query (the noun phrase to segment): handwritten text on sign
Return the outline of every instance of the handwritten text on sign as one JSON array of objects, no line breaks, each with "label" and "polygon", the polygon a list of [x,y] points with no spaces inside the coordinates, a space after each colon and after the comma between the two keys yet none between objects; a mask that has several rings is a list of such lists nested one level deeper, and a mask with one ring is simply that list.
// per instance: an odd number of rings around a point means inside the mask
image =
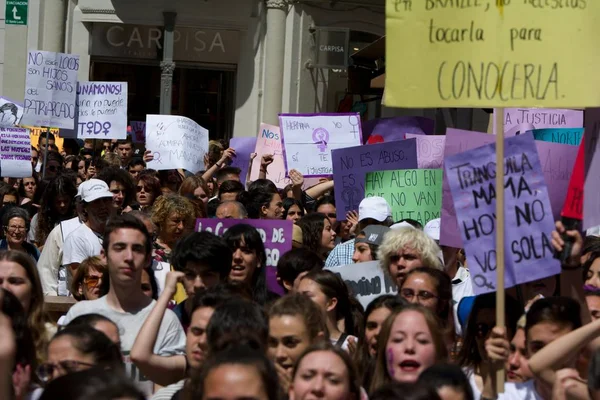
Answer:
[{"label": "handwritten text on sign", "polygon": [[27,129],[15,128],[0,128],[0,168],[3,177],[19,178],[30,177],[32,173],[31,158],[31,143],[29,131]]},{"label": "handwritten text on sign", "polygon": [[292,248],[292,222],[283,220],[263,220],[247,219],[243,220],[225,219],[197,219],[195,232],[207,231],[221,237],[228,229],[235,225],[242,224],[247,224],[253,226],[259,233],[265,246],[267,270],[267,281],[269,290],[273,291],[277,293],[281,293],[281,288],[277,282],[276,277],[276,267],[280,257]]},{"label": "handwritten text on sign", "polygon": [[338,220],[345,220],[347,211],[356,211],[365,196],[365,177],[368,172],[396,169],[412,169],[417,168],[416,140],[411,139],[371,145],[332,150],[334,178],[334,190]]},{"label": "handwritten text on sign", "polygon": [[24,114],[20,124],[47,127],[56,127],[66,129],[74,129],[76,113],[76,92],[77,74],[79,67],[79,56],[75,55],[42,51],[29,51],[26,75],[26,90],[24,104]]},{"label": "handwritten text on sign", "polygon": [[[583,126],[583,111],[566,109],[553,109],[547,108],[543,109],[535,108],[504,108],[504,131],[505,137],[514,136],[535,129],[564,128],[578,128]],[[494,119],[498,110],[494,109]]]},{"label": "handwritten text on sign", "polygon": [[[257,138],[255,140],[255,144],[254,151],[257,155],[253,164],[251,174],[251,180],[253,181],[259,178],[261,160],[263,155],[273,155],[273,162],[268,166],[266,178],[272,181],[279,188],[283,188],[290,183],[290,179],[286,178],[287,174],[283,152],[282,140],[279,127],[263,123],[260,126]],[[249,160],[249,155],[247,159]]]},{"label": "handwritten text on sign", "polygon": [[76,124],[76,133],[78,138],[107,139],[125,139],[127,135],[127,82],[78,82],[77,93],[77,104],[78,114]]},{"label": "handwritten text on sign", "polygon": [[285,151],[287,170],[295,169],[307,176],[324,176],[333,174],[332,159],[331,154],[332,150],[362,145],[362,135],[360,118],[359,114],[325,114],[305,115],[279,114],[280,125]]},{"label": "handwritten text on sign", "polygon": [[444,149],[446,136],[442,135],[429,135],[405,134],[406,139],[416,138],[417,147],[417,154],[418,168],[423,169],[434,169],[443,168]]},{"label": "handwritten text on sign", "polygon": [[[500,0],[454,1],[425,0],[421,1],[386,1],[386,61],[388,69],[395,72],[386,76],[385,105],[400,107],[448,107],[481,106],[576,107],[594,106],[600,103],[596,89],[600,84],[600,78],[594,68],[600,61],[600,53],[593,38],[600,36],[600,27],[594,17],[600,14],[600,2],[579,0],[561,1],[520,1]],[[406,62],[404,54],[416,55],[416,59]]]},{"label": "handwritten text on sign", "polygon": [[[533,136],[529,133],[524,135],[512,137],[505,140],[505,179],[504,183],[505,201],[504,207],[505,213],[505,286],[509,287],[554,275],[560,273],[560,263],[553,258],[553,250],[550,243],[550,234],[554,227],[554,221],[539,159]],[[495,144],[490,144],[476,149],[448,157],[445,164],[459,225],[476,294],[491,292],[496,290],[496,195],[495,178],[496,174],[495,153]]]},{"label": "handwritten text on sign", "polygon": [[377,196],[384,197],[392,209],[394,221],[410,218],[419,221],[424,227],[430,220],[440,218],[442,199],[442,169],[407,169],[406,170],[384,171],[373,172],[366,175],[365,192],[366,197]]},{"label": "handwritten text on sign", "polygon": [[160,115],[147,115],[146,124],[146,148],[153,153],[154,159],[148,163],[148,168],[159,170],[175,169],[182,168],[194,173],[204,169],[204,157],[208,149],[208,131],[190,119],[182,116]]},{"label": "handwritten text on sign", "polygon": [[532,131],[534,136],[535,140],[539,140],[553,143],[566,144],[574,146],[579,146],[581,142],[583,136],[584,128],[551,128],[549,129],[536,129]]}]

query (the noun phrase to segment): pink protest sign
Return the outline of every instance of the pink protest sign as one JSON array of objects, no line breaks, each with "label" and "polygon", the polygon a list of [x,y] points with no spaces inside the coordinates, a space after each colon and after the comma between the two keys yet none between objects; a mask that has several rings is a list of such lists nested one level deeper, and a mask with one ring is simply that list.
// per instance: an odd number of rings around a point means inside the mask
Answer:
[{"label": "pink protest sign", "polygon": [[583,126],[583,111],[578,110],[560,109],[546,109],[524,108],[505,108],[504,117],[504,132],[506,137],[518,135],[534,129],[555,128],[578,128]]},{"label": "pink protest sign", "polygon": [[409,134],[405,134],[406,139],[416,138],[417,147],[417,161],[419,169],[438,169],[443,168],[444,150],[446,137],[443,135],[431,135]]},{"label": "pink protest sign", "polygon": [[268,166],[266,178],[270,180],[279,188],[283,188],[290,183],[290,179],[286,178],[287,174],[283,152],[281,133],[279,127],[263,123],[260,126],[256,142],[256,146],[254,152],[258,153],[253,163],[251,174],[251,181],[258,179],[261,161],[263,155],[270,154],[274,156],[274,162]]}]

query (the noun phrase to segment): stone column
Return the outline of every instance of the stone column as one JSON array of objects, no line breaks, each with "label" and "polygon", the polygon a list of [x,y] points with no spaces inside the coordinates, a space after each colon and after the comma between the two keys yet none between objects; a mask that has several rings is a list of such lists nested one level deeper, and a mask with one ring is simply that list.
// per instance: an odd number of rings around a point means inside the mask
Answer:
[{"label": "stone column", "polygon": [[172,95],[172,88],[173,74],[175,67],[175,62],[173,61],[174,47],[174,32],[176,16],[176,12],[163,12],[164,20],[163,49],[163,58],[160,65],[161,69],[161,81],[160,104],[160,114],[167,115],[171,115]]},{"label": "stone column", "polygon": [[263,118],[264,122],[275,125],[279,125],[278,119],[278,115],[282,110],[282,100],[285,50],[286,22],[288,7],[288,0],[266,0],[267,15],[266,22],[267,23],[265,67],[264,108]]}]

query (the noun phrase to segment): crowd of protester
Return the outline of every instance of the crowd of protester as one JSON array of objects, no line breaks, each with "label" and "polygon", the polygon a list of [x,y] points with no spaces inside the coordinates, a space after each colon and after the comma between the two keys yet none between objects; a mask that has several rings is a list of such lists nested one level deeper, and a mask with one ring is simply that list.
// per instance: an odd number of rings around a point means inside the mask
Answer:
[{"label": "crowd of protester", "polygon": [[[127,140],[73,143],[67,139],[61,154],[52,135],[40,137],[39,148],[32,148],[32,177],[20,179],[4,178],[0,184],[2,234],[0,240],[0,399],[102,399],[360,400],[423,399],[600,399],[600,355],[593,340],[600,336],[600,238],[566,230],[559,221],[552,235],[552,246],[561,253],[569,236],[573,245],[559,275],[506,290],[504,328],[496,325],[496,294],[474,295],[464,250],[439,245],[439,221],[393,220],[390,206],[382,197],[368,197],[339,221],[330,178],[307,188],[299,171],[289,171],[289,185],[282,189],[266,178],[274,157],[250,158],[261,174],[254,182],[229,165],[237,153],[218,142],[211,142],[203,171],[156,171],[146,167],[153,154]],[[197,218],[290,220],[293,224],[293,249],[280,256],[276,266],[278,288],[268,287],[267,254],[260,233],[249,223],[238,223],[221,235],[194,231]],[[376,261],[398,293],[377,296],[365,309],[345,281],[330,268]],[[52,319],[45,305],[57,296],[68,296],[75,304],[58,320]],[[504,371],[504,388],[498,394],[497,371]]]}]

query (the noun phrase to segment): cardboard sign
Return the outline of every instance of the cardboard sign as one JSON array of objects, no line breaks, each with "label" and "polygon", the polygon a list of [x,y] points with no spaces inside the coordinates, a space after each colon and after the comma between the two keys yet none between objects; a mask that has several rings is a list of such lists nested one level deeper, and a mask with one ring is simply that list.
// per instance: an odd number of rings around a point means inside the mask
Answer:
[{"label": "cardboard sign", "polygon": [[395,283],[388,275],[384,273],[380,265],[379,261],[371,261],[369,262],[359,263],[335,267],[325,268],[339,275],[346,283],[350,289],[352,294],[357,297],[362,306],[366,309],[370,302],[381,295],[390,294],[397,294],[397,288]]},{"label": "cardboard sign", "polygon": [[399,117],[375,119],[362,122],[363,143],[372,144],[402,140],[405,134],[430,135],[434,134],[434,121],[428,118],[411,116],[412,117]]},{"label": "cardboard sign", "polygon": [[70,137],[84,139],[125,139],[127,135],[127,82],[78,82],[77,86],[76,109],[75,130],[70,132],[62,132],[62,136],[66,138]]},{"label": "cardboard sign", "polygon": [[144,121],[131,121],[130,123],[131,131],[131,135],[133,143],[145,143],[146,141],[146,122]]},{"label": "cardboard sign", "polygon": [[[247,179],[251,153],[255,151],[257,141],[257,137],[235,137],[230,139],[229,147],[230,147],[236,150],[236,157],[232,161],[231,166],[239,168],[241,169],[240,178],[241,182],[245,183]],[[259,160],[255,159],[256,163],[261,161]]]},{"label": "cardboard sign", "polygon": [[281,135],[279,127],[263,123],[260,127],[254,151],[257,155],[252,167],[251,180],[253,181],[259,178],[261,160],[263,155],[268,154],[273,155],[273,162],[268,166],[266,177],[274,183],[279,188],[283,188],[291,182],[287,177],[287,171],[285,163],[284,154]]},{"label": "cardboard sign", "polygon": [[[551,243],[551,233],[554,228],[554,220],[533,136],[530,133],[505,139],[505,162],[503,167],[505,171],[504,189],[505,197],[505,284],[507,288],[523,283],[559,274],[561,270],[559,261],[554,258]],[[475,293],[480,294],[496,291],[496,189],[495,185],[496,167],[495,143],[472,150],[447,157],[445,164],[445,169],[451,189]]]},{"label": "cardboard sign", "polygon": [[301,172],[305,177],[326,176],[333,174],[332,155],[332,150],[362,145],[362,135],[360,119],[360,114],[319,114],[309,115],[279,114],[280,126],[285,152],[285,157],[287,170],[295,169]]},{"label": "cardboard sign", "polygon": [[[385,104],[389,107],[426,108],[443,107],[528,107],[581,108],[599,105],[600,101],[596,88],[600,87],[600,78],[595,69],[600,63],[600,51],[592,38],[600,36],[600,26],[595,18],[600,12],[600,1],[507,1],[452,1],[428,0],[424,1],[388,1],[386,9],[386,63]],[[410,63],[405,57],[411,55]]]},{"label": "cardboard sign", "polygon": [[371,172],[366,174],[365,191],[365,197],[379,196],[385,198],[392,209],[394,221],[410,218],[418,221],[424,226],[431,220],[439,218],[442,204],[442,169],[405,169],[401,170]]},{"label": "cardboard sign", "polygon": [[584,132],[584,128],[551,128],[549,129],[536,129],[532,131],[533,135],[536,140],[544,141],[553,143],[566,144],[574,146],[579,146],[581,142]]},{"label": "cardboard sign", "polygon": [[428,135],[406,134],[406,139],[416,138],[417,147],[417,153],[418,169],[436,169],[443,168],[444,150],[446,137],[443,135]]},{"label": "cardboard sign", "polygon": [[334,178],[334,187],[337,215],[337,220],[345,220],[347,211],[357,211],[360,203],[365,196],[365,175],[370,172],[397,169],[417,169],[417,160],[416,139],[399,141],[365,146],[361,146],[332,150]]},{"label": "cardboard sign", "polygon": [[31,143],[29,131],[27,129],[15,128],[0,128],[0,169],[2,177],[15,178],[23,178],[32,176],[31,152]]},{"label": "cardboard sign", "polygon": [[[504,108],[504,129],[505,137],[515,136],[535,129],[564,128],[578,128],[583,126],[583,111],[566,109],[547,109],[525,108]],[[495,117],[496,109],[494,109],[494,119]]]},{"label": "cardboard sign", "polygon": [[21,121],[24,112],[23,106],[18,103],[2,97],[0,97],[0,127],[15,127],[19,125]]},{"label": "cardboard sign", "polygon": [[586,110],[586,120],[584,140],[585,152],[585,174],[584,197],[584,209],[583,228],[586,229],[592,228],[600,225],[600,129],[600,108],[595,108]]},{"label": "cardboard sign", "polygon": [[209,131],[188,118],[180,116],[162,115],[147,115],[146,124],[146,148],[152,151],[154,159],[147,164],[148,168],[158,170],[165,170],[182,168],[193,173],[204,170],[204,157],[208,150]]},{"label": "cardboard sign", "polygon": [[253,226],[260,234],[265,246],[267,270],[267,282],[269,290],[280,294],[284,294],[282,289],[276,280],[276,267],[280,257],[288,251],[292,249],[292,239],[293,235],[292,222],[284,220],[266,220],[246,219],[242,220],[228,219],[197,219],[195,232],[207,231],[221,237],[228,229],[235,225],[242,224],[247,224]]},{"label": "cardboard sign", "polygon": [[74,130],[76,111],[77,74],[79,69],[79,56],[75,55],[43,51],[29,51],[26,75],[26,89],[24,103],[24,113],[20,124],[45,127],[54,127]]},{"label": "cardboard sign", "polygon": [[571,176],[566,199],[561,214],[562,217],[571,218],[579,220],[583,220],[584,189],[585,175],[585,144],[581,142]]}]

